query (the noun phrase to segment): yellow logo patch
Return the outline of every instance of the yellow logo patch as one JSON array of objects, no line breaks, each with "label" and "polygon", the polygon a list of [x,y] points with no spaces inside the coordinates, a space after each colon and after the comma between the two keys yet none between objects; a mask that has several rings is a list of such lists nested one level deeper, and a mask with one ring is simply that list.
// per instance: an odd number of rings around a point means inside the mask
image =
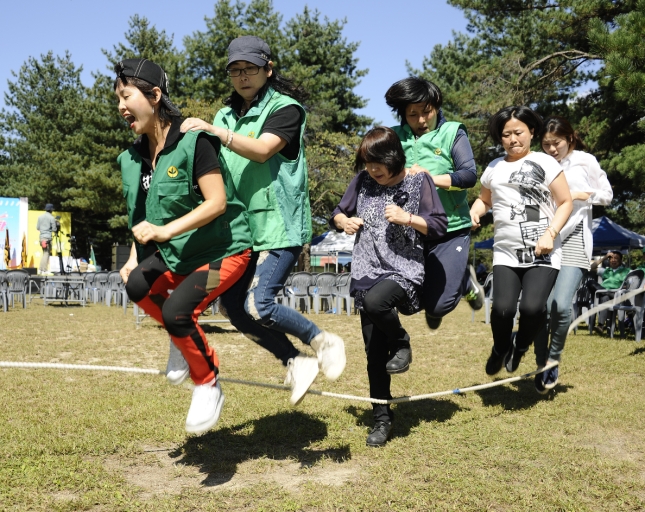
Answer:
[{"label": "yellow logo patch", "polygon": [[250,138],[254,138],[255,137],[255,133],[256,132],[253,131],[249,132],[247,136]]},{"label": "yellow logo patch", "polygon": [[177,176],[178,174],[178,169],[174,166],[170,166],[167,171],[167,175],[171,178],[173,178]]},{"label": "yellow logo patch", "polygon": [[434,152],[436,156],[437,155],[441,155],[441,150],[440,148],[436,148]]}]

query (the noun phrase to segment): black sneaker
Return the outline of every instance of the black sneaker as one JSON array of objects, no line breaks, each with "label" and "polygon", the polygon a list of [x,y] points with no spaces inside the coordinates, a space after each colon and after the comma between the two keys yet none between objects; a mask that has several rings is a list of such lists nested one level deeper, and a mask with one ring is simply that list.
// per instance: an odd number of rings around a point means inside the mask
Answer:
[{"label": "black sneaker", "polygon": [[391,434],[392,428],[392,422],[377,421],[373,428],[370,431],[366,441],[367,446],[375,447],[379,447],[385,445]]},{"label": "black sneaker", "polygon": [[550,368],[544,372],[544,383],[545,389],[549,390],[554,388],[558,384],[559,370],[559,366],[555,366]]},{"label": "black sneaker", "polygon": [[409,346],[400,347],[392,357],[386,364],[386,372],[389,374],[395,374],[407,372],[412,361],[411,347]]},{"label": "black sneaker", "polygon": [[516,332],[512,332],[512,348],[508,353],[506,357],[504,362],[507,372],[512,373],[516,371],[526,351],[520,352],[516,347],[515,342]]},{"label": "black sneaker", "polygon": [[426,314],[426,321],[428,326],[431,331],[437,331],[440,326],[442,322],[442,318],[441,317],[437,318],[436,317],[432,317]]},{"label": "black sneaker", "polygon": [[472,309],[476,311],[481,309],[483,307],[485,296],[485,292],[483,288],[479,283],[477,279],[475,270],[473,266],[469,265],[468,267],[470,275],[469,280],[469,290],[465,296],[465,298],[469,304]]},{"label": "black sneaker", "polygon": [[486,364],[485,370],[488,376],[492,376],[498,373],[501,369],[504,363],[505,358],[507,354],[501,354],[501,355],[496,352],[495,347],[493,347],[490,355]]},{"label": "black sneaker", "polygon": [[543,381],[544,375],[547,372],[542,372],[535,375],[535,381],[534,379],[535,387],[536,391],[540,394],[544,395],[544,394],[548,393],[548,389],[545,386]]}]

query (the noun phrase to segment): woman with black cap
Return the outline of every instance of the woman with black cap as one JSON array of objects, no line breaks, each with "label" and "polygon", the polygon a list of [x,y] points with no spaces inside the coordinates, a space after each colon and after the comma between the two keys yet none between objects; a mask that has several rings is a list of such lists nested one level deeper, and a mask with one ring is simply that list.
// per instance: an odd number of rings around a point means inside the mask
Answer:
[{"label": "woman with black cap", "polygon": [[[189,118],[182,124],[181,131],[203,130],[217,135],[224,146],[220,158],[223,167],[230,171],[238,194],[247,208],[253,241],[253,260],[244,277],[221,298],[222,310],[239,331],[274,354],[288,369],[285,383],[292,387],[291,404],[299,403],[321,369],[327,378],[334,380],[340,376],[346,363],[343,339],[322,330],[295,310],[275,302],[276,295],[282,289],[289,274],[296,264],[303,245],[310,242],[312,233],[307,168],[303,145],[306,115],[299,101],[305,97],[304,92],[274,70],[270,49],[266,42],[256,36],[241,36],[229,44],[227,71],[234,89],[230,97],[225,100],[226,107],[218,112],[212,125],[200,119]],[[303,356],[286,337],[289,333],[315,349],[317,358]]]},{"label": "woman with black cap", "polygon": [[121,271],[129,297],[166,328],[171,338],[167,378],[174,384],[180,384],[189,373],[195,384],[192,401],[186,420],[186,431],[201,434],[213,427],[218,420],[224,400],[218,379],[218,359],[197,321],[199,316],[210,303],[242,276],[250,261],[251,238],[244,207],[234,194],[228,173],[221,171],[218,159],[219,139],[198,131],[182,134],[180,112],[168,98],[168,79],[162,68],[147,59],[127,59],[114,66],[117,76],[114,86],[120,114],[139,137],[130,148],[117,157],[122,171],[123,190],[127,205],[129,225],[135,239],[129,259]]}]

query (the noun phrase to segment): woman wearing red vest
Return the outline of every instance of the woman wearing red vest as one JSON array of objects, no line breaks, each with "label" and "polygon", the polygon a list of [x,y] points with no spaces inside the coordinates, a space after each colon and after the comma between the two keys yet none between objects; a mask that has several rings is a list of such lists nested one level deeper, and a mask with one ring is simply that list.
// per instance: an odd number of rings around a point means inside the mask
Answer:
[{"label": "woman wearing red vest", "polygon": [[139,137],[130,148],[119,156],[130,227],[135,238],[129,260],[120,271],[129,297],[166,328],[171,339],[169,364],[167,376],[172,383],[179,384],[190,374],[195,386],[186,421],[186,431],[200,434],[213,427],[219,418],[224,399],[217,376],[219,363],[216,353],[209,345],[197,319],[208,305],[242,276],[250,261],[251,238],[244,207],[232,194],[233,186],[225,187],[228,177],[220,172],[218,159],[219,139],[203,133],[182,134],[179,129],[182,121],[179,111],[168,98],[168,79],[162,68],[147,59],[127,59],[114,66],[117,76],[114,86],[120,114]]}]

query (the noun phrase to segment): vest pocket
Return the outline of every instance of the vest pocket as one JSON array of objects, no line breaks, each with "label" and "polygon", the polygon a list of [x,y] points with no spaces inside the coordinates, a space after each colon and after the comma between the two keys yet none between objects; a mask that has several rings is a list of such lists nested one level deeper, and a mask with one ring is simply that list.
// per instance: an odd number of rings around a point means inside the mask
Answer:
[{"label": "vest pocket", "polygon": [[189,182],[182,179],[182,181],[164,182],[158,184],[157,193],[159,199],[160,215],[161,219],[173,219],[178,218],[192,211],[193,207],[190,197]]},{"label": "vest pocket", "polygon": [[258,212],[270,210],[274,209],[273,201],[271,195],[271,191],[270,186],[259,190],[253,194],[249,201],[248,210],[250,213],[254,212]]}]

